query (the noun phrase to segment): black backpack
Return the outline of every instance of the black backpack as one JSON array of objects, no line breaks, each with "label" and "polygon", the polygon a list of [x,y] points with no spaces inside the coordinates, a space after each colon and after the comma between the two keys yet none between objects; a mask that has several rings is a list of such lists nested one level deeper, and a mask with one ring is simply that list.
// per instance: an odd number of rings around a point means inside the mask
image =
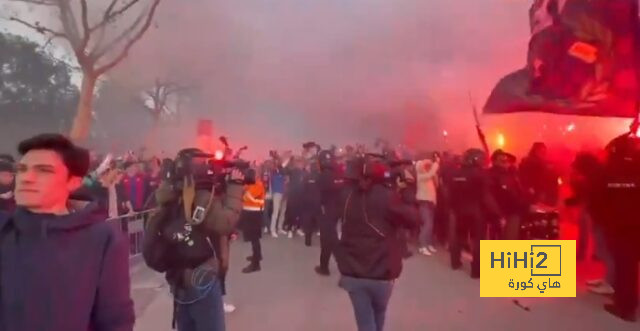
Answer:
[{"label": "black backpack", "polygon": [[146,264],[152,269],[159,272],[180,269],[192,269],[202,264],[215,255],[210,234],[200,225],[192,225],[186,221],[182,204],[173,204],[162,207],[151,216],[145,235],[145,243],[143,249],[143,256]]}]

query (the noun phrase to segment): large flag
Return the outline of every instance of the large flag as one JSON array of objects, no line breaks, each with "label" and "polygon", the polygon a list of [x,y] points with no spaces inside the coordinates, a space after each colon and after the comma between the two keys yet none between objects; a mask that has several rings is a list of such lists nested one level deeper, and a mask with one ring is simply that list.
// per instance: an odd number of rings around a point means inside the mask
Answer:
[{"label": "large flag", "polygon": [[633,117],[637,116],[640,87],[638,76],[639,22],[637,0],[535,0],[529,13],[532,36],[530,40],[526,67],[502,78],[493,90],[484,108],[484,113],[543,112],[591,116],[616,117]]}]

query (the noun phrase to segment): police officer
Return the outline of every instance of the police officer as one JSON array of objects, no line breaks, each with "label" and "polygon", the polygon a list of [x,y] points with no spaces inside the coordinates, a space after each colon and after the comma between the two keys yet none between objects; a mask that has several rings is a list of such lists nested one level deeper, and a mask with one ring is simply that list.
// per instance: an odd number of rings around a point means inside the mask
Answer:
[{"label": "police officer", "polygon": [[321,151],[318,155],[318,162],[319,170],[317,178],[317,187],[320,199],[320,212],[319,220],[321,252],[320,257],[320,265],[315,268],[316,273],[325,276],[330,276],[329,266],[329,262],[338,241],[337,227],[340,217],[340,194],[344,186],[344,178],[339,174],[333,153],[329,151]]},{"label": "police officer", "polygon": [[469,234],[471,238],[471,249],[473,257],[471,265],[471,277],[477,279],[480,275],[480,240],[484,239],[487,227],[486,219],[501,219],[498,208],[490,192],[489,178],[485,168],[486,162],[486,155],[484,151],[477,149],[470,149],[464,153],[462,167],[454,171],[451,176],[450,183],[452,208],[455,219],[455,232],[451,249],[451,264],[454,271],[462,266],[461,259],[461,249]]},{"label": "police officer", "polygon": [[318,162],[314,159],[308,164],[308,168],[305,172],[303,183],[303,193],[304,205],[301,211],[302,224],[305,236],[305,245],[309,248],[312,244],[312,238],[313,234],[317,229],[319,219],[321,215],[321,200],[318,182],[320,171]]},{"label": "police officer", "polygon": [[506,224],[502,225],[492,222],[492,225],[495,225],[494,229],[501,228],[500,231],[491,231],[495,235],[490,239],[519,240],[520,224],[528,206],[525,195],[514,167],[516,160],[515,156],[498,149],[492,155],[492,166],[489,171],[490,183],[491,192],[501,212],[505,216]]},{"label": "police officer", "polygon": [[606,311],[626,321],[632,322],[636,320],[636,310],[638,306],[638,263],[640,259],[640,251],[638,243],[640,239],[640,221],[638,217],[638,202],[640,198],[640,138],[631,134],[627,134],[614,139],[607,147],[607,158],[601,172],[601,178],[595,178],[595,188],[591,199],[593,219],[604,229],[606,240],[612,253],[615,270],[613,304],[605,305]]}]

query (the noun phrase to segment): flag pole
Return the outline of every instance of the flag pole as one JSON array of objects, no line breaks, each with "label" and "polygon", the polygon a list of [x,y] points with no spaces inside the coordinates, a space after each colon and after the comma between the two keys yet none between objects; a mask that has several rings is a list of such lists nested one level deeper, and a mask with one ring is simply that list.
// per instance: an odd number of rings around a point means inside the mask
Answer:
[{"label": "flag pole", "polygon": [[486,154],[488,161],[490,158],[490,152],[488,144],[486,140],[486,137],[482,129],[480,124],[479,117],[476,105],[475,104],[471,95],[471,91],[468,92],[469,100],[473,113],[478,137]]}]

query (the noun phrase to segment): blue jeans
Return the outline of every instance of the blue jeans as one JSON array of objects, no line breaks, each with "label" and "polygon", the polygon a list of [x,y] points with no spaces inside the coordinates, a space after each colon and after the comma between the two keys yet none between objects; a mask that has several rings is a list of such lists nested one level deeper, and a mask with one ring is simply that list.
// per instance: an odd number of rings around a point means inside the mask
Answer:
[{"label": "blue jeans", "polygon": [[225,331],[225,319],[223,306],[221,282],[216,280],[207,294],[201,299],[190,304],[177,304],[176,312],[177,331]]},{"label": "blue jeans", "polygon": [[339,285],[348,292],[353,306],[357,324],[358,331],[382,331],[384,328],[385,319],[387,307],[392,293],[394,282],[390,281],[354,278],[346,276],[342,276],[340,280]]},{"label": "blue jeans", "polygon": [[419,215],[422,222],[423,223],[421,229],[419,237],[419,243],[421,247],[425,247],[433,245],[433,236],[434,216],[435,206],[433,202],[427,201],[419,201]]}]

